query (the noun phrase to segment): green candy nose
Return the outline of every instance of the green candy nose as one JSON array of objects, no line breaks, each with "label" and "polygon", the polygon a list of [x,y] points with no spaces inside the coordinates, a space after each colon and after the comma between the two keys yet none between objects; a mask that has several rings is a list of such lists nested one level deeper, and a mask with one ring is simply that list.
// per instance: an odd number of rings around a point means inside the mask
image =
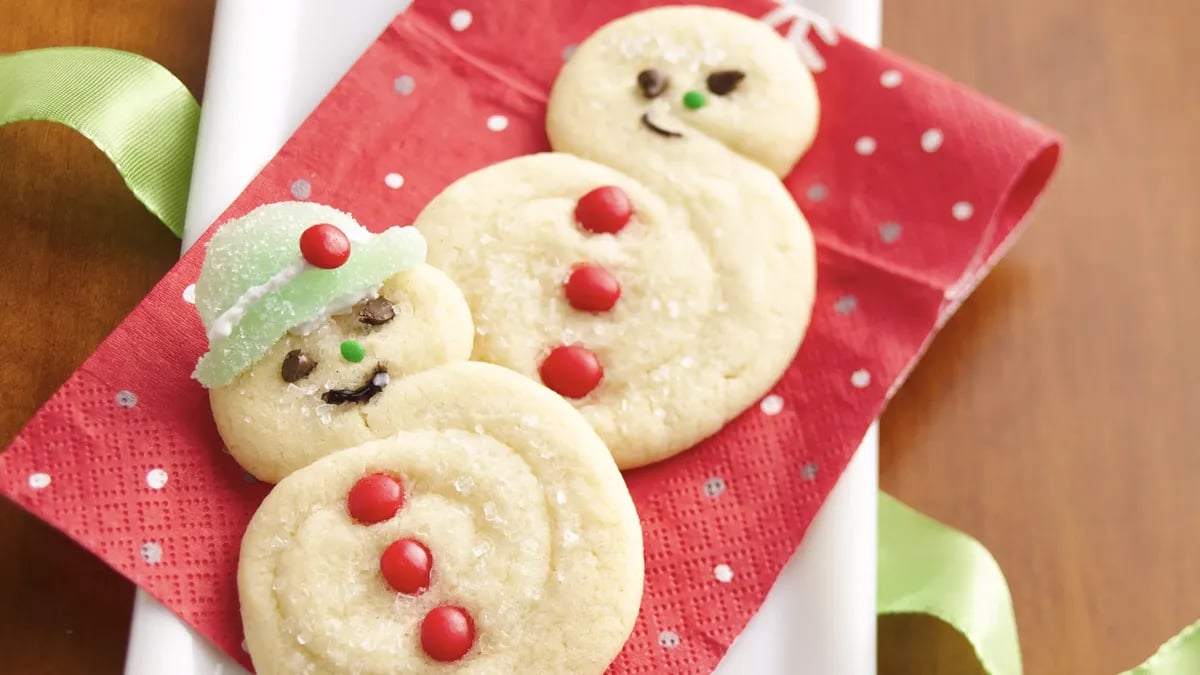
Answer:
[{"label": "green candy nose", "polygon": [[701,108],[707,104],[707,98],[704,93],[694,90],[689,90],[683,96],[683,104],[689,109],[696,110]]}]

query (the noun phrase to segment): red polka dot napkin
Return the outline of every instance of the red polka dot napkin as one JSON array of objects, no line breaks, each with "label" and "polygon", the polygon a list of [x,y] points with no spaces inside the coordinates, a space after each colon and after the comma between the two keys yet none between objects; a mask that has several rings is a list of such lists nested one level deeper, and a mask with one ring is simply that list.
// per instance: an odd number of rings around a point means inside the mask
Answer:
[{"label": "red polka dot napkin", "polygon": [[[870,425],[936,331],[1011,243],[1014,230],[1050,177],[1058,157],[1058,142],[1049,131],[915,64],[794,19],[766,0],[731,0],[717,3],[769,21],[791,40],[815,71],[823,116],[815,145],[785,181],[812,223],[819,246],[819,289],[812,326],[796,361],[769,395],[712,438],[682,456],[626,475],[645,529],[647,587],[639,621],[613,673],[709,672],[754,613]],[[189,375],[206,345],[191,300],[204,246],[196,246],[57,392],[0,458],[0,491],[71,536],[141,586],[244,664],[234,574],[240,535],[268,486],[252,481],[226,453],[212,423],[206,393]],[[407,224],[430,198],[459,176],[502,159],[548,149],[542,125],[547,91],[570,47],[608,19],[660,2],[625,0],[610,2],[417,0],[415,8],[397,18],[220,220],[242,214],[261,203],[295,198],[316,200],[349,211],[372,230]]]}]

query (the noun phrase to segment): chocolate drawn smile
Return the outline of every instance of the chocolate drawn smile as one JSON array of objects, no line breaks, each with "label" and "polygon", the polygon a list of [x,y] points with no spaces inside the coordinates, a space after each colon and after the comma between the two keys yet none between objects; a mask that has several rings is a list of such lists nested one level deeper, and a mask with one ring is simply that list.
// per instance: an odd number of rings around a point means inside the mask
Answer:
[{"label": "chocolate drawn smile", "polygon": [[680,132],[666,129],[655,124],[650,118],[650,113],[646,112],[641,117],[642,124],[650,130],[659,135],[670,138],[678,138],[684,135]]},{"label": "chocolate drawn smile", "polygon": [[366,403],[383,389],[390,381],[385,365],[379,364],[363,385],[355,389],[339,389],[326,391],[321,397],[324,402],[330,404],[357,403]]}]

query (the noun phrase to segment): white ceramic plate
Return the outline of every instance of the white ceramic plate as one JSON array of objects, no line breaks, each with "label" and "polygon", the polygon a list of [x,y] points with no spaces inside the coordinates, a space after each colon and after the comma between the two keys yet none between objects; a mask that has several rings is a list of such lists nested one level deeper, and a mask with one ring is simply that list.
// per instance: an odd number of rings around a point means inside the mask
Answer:
[{"label": "white ceramic plate", "polygon": [[[187,248],[248,184],[396,13],[402,11],[411,0],[357,0],[351,11],[342,0],[218,0],[184,244]],[[718,675],[868,674],[875,669],[875,603],[878,428],[873,427],[762,607],[717,669]],[[136,599],[125,671],[126,675],[242,675],[244,671],[139,589]],[[880,0],[807,0],[803,2],[864,43],[878,45],[880,34]]]}]

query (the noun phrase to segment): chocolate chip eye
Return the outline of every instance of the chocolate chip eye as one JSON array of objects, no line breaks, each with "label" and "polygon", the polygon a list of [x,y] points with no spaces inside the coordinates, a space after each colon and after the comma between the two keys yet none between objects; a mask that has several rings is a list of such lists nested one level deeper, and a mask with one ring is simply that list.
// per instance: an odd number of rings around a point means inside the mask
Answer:
[{"label": "chocolate chip eye", "polygon": [[309,375],[318,363],[314,361],[300,350],[296,349],[291,351],[286,355],[281,368],[281,376],[285,382],[292,383],[304,378]]},{"label": "chocolate chip eye", "polygon": [[395,316],[394,305],[387,299],[381,296],[367,301],[361,307],[359,311],[359,320],[361,323],[373,326],[378,326],[386,323],[392,320]]},{"label": "chocolate chip eye", "polygon": [[650,69],[642,70],[637,77],[637,83],[643,94],[647,98],[653,99],[663,93],[666,89],[669,83],[668,77],[657,69]]},{"label": "chocolate chip eye", "polygon": [[739,70],[724,70],[711,73],[707,78],[706,83],[709,90],[714,94],[724,96],[734,91],[745,77],[745,73]]}]

